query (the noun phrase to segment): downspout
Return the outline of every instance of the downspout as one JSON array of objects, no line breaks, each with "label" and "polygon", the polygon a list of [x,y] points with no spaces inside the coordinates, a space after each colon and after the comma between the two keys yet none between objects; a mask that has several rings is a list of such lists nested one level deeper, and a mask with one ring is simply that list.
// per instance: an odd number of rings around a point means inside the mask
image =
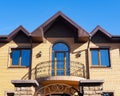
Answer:
[{"label": "downspout", "polygon": [[30,42],[30,50],[31,48],[30,57],[30,63],[28,75],[28,79],[30,80],[31,78],[32,66],[32,38],[30,34],[29,38]]},{"label": "downspout", "polygon": [[89,57],[90,47],[91,35],[90,33],[89,38],[87,49],[87,68],[86,66],[87,74],[87,79],[90,79],[90,75],[89,66],[90,62]]}]

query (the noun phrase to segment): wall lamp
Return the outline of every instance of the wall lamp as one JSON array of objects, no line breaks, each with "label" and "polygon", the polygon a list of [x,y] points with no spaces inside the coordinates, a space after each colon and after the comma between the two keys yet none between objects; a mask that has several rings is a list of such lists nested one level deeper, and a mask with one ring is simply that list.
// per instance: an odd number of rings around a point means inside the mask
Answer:
[{"label": "wall lamp", "polygon": [[81,56],[81,52],[77,53],[76,53],[75,57],[76,55],[76,58],[79,58]]},{"label": "wall lamp", "polygon": [[36,58],[42,57],[41,56],[42,51],[41,53],[41,51],[36,54]]}]

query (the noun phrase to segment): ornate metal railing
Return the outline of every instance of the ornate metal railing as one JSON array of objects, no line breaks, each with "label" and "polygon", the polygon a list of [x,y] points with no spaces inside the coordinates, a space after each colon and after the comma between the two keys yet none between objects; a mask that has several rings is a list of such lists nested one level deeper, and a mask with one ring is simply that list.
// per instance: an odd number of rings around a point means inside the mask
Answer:
[{"label": "ornate metal railing", "polygon": [[[32,69],[31,74],[31,79],[36,79],[45,77],[54,76],[59,76],[61,75],[54,74],[52,73],[58,69],[52,68],[53,62],[54,64],[58,63],[62,63],[64,61],[55,61],[57,62],[53,61],[45,61],[47,62],[42,62],[36,65],[36,67]],[[64,69],[65,74],[63,75],[62,73],[62,76],[74,76],[81,77],[85,78],[85,69],[84,64],[80,63],[81,62],[69,61],[71,62],[67,62],[69,66],[65,66],[67,67]],[[27,80],[28,78],[28,72],[26,75],[22,77],[22,79]]]}]

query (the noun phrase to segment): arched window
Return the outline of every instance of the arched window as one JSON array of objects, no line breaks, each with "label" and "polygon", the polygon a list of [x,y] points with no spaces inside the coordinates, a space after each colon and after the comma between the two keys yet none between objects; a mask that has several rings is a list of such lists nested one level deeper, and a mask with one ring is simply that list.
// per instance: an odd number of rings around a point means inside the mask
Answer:
[{"label": "arched window", "polygon": [[64,43],[60,43],[62,42],[58,43],[57,43],[53,45],[52,52],[52,75],[54,76],[58,75],[56,76],[60,76],[69,75],[70,74],[69,69],[69,65],[70,67],[69,62],[69,47]]}]

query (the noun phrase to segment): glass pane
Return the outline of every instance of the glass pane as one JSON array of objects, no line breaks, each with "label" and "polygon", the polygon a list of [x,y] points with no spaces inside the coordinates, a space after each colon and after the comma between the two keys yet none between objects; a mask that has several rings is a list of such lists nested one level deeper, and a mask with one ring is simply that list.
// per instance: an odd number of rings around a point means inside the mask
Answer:
[{"label": "glass pane", "polygon": [[13,50],[12,53],[12,65],[19,65],[20,52],[20,50]]},{"label": "glass pane", "polygon": [[57,69],[64,69],[64,53],[56,53],[56,57],[57,63],[56,61],[57,67]]},{"label": "glass pane", "polygon": [[68,75],[69,77],[70,73],[70,63],[69,58],[69,54],[70,53],[66,52],[66,75]]},{"label": "glass pane", "polygon": [[92,60],[92,65],[98,65],[98,50],[91,50]]},{"label": "glass pane", "polygon": [[103,96],[112,96],[108,93],[104,93]]},{"label": "glass pane", "polygon": [[52,76],[55,76],[55,72],[56,71],[52,70]]},{"label": "glass pane", "polygon": [[101,51],[100,49],[100,54],[101,66],[110,66],[109,59],[109,53],[107,49],[102,49]]},{"label": "glass pane", "polygon": [[30,50],[22,50],[22,57],[21,66],[29,66],[30,64]]},{"label": "glass pane", "polygon": [[64,70],[57,70],[57,76],[64,76]]},{"label": "glass pane", "polygon": [[52,54],[52,69],[54,69],[54,65],[55,61],[54,63],[55,59],[54,52]]},{"label": "glass pane", "polygon": [[63,43],[58,43],[54,45],[53,48],[54,51],[68,51],[68,49],[67,45],[66,45]]}]

